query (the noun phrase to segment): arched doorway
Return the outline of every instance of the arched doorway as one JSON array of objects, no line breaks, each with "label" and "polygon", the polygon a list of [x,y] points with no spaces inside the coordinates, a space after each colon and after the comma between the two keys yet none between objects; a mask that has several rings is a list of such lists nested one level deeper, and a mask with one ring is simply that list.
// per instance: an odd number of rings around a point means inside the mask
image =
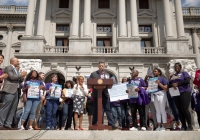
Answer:
[{"label": "arched doorway", "polygon": [[63,86],[61,87],[64,88],[65,78],[65,77],[61,72],[57,71],[51,71],[45,74],[45,76],[44,80],[45,78],[44,82],[47,83],[51,82],[51,78],[52,74],[57,74],[58,76],[58,83]]},{"label": "arched doorway", "polygon": [[110,76],[110,78],[114,79],[114,84],[117,84],[119,82],[117,77],[115,73],[112,71],[108,69],[105,69],[105,70]]}]

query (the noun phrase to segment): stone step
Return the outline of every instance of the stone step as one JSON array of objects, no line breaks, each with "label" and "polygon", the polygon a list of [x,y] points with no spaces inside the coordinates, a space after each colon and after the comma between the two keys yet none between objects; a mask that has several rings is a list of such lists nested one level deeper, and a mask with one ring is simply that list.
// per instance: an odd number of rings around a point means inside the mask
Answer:
[{"label": "stone step", "polygon": [[88,140],[105,140],[103,139],[110,140],[182,140],[180,139],[189,140],[199,140],[200,136],[200,132],[196,131],[153,131],[124,131],[118,131],[120,130],[112,131],[106,131],[108,130],[100,131],[53,131],[51,130],[47,131],[43,130],[39,131],[29,131],[25,130],[21,131],[13,130],[15,131],[0,131],[0,139],[3,140],[11,139],[14,140],[35,139],[40,140],[65,140]]}]

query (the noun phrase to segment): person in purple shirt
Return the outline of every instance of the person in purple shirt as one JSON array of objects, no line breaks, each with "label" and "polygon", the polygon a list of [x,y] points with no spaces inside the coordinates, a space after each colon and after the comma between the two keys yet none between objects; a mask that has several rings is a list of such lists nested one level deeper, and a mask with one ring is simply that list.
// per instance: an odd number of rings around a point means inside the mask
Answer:
[{"label": "person in purple shirt", "polygon": [[55,98],[50,96],[51,92],[54,89],[50,87],[53,85],[51,84],[58,84],[58,76],[57,74],[53,74],[51,77],[51,82],[46,84],[46,107],[45,105],[46,109],[46,130],[48,130],[52,129],[52,130],[56,129],[57,121],[56,113],[57,113],[59,103],[59,99]]},{"label": "person in purple shirt", "polygon": [[22,91],[23,91],[24,95],[23,93],[23,101],[25,102],[24,111],[21,118],[21,126],[20,130],[25,130],[24,126],[23,126],[25,122],[28,117],[28,116],[30,112],[29,121],[28,128],[29,130],[33,130],[33,129],[32,125],[35,119],[36,113],[37,108],[40,102],[40,98],[43,98],[43,96],[39,94],[38,98],[29,98],[31,97],[27,96],[28,92],[28,90],[30,87],[29,83],[31,82],[35,82],[40,84],[39,88],[38,93],[40,89],[41,90],[45,90],[45,87],[42,81],[41,80],[37,80],[39,79],[39,75],[37,71],[36,70],[32,70],[27,76],[25,80],[24,86]]},{"label": "person in purple shirt", "polygon": [[[62,117],[61,130],[65,130],[66,127],[67,131],[68,129],[72,129],[71,127],[73,112],[73,100],[70,98],[68,98],[65,96],[67,92],[67,90],[72,90],[74,86],[74,85],[72,81],[66,81],[65,86],[65,88],[63,90],[61,98],[62,98],[62,102],[64,102],[64,106],[62,110]],[[65,124],[67,118],[67,122],[66,124],[67,126],[65,127]]]},{"label": "person in purple shirt", "polygon": [[[138,97],[137,99],[135,98],[130,98],[130,104],[131,112],[132,116],[133,126],[130,130],[136,131],[138,130],[137,126],[136,115],[137,110],[139,111],[140,119],[140,124],[141,130],[146,131],[146,127],[145,114],[145,105],[143,104],[139,104],[138,101]],[[133,78],[129,80],[129,84],[133,84],[134,83],[136,84],[138,88],[135,89],[136,93],[137,91],[139,95],[140,94],[140,90],[142,90],[139,88],[146,88],[147,86],[145,82],[142,78],[138,77],[139,73],[137,70],[133,70],[131,74],[132,77]],[[127,89],[126,91],[128,93],[129,93]]]},{"label": "person in purple shirt", "polygon": [[[165,130],[165,125],[167,122],[167,117],[165,109],[167,101],[167,96],[166,91],[168,88],[168,84],[167,80],[163,77],[162,76],[161,78],[162,72],[159,68],[155,68],[153,71],[153,73],[154,77],[158,77],[158,80],[156,82],[158,85],[158,91],[157,91],[153,93],[151,93],[152,99],[153,97],[154,104],[156,111],[157,124],[158,126],[156,130],[157,131],[165,131],[166,129]],[[163,125],[161,128],[161,121],[162,120]]]},{"label": "person in purple shirt", "polygon": [[[181,130],[192,131],[193,129],[191,121],[191,115],[189,109],[190,104],[191,100],[190,101],[191,96],[190,81],[191,78],[187,72],[181,72],[182,66],[180,63],[175,63],[174,68],[174,69],[176,73],[171,76],[169,82],[169,88],[173,87],[175,89],[179,88],[180,96],[174,96],[173,99],[175,103],[179,113],[180,120],[182,124],[182,126]],[[186,122],[187,120],[187,124],[186,126]]]}]

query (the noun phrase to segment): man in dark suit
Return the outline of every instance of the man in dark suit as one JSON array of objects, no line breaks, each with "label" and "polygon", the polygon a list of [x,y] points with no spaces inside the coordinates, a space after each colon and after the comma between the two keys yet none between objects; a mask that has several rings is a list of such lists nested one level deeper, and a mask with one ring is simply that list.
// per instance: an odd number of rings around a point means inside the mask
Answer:
[{"label": "man in dark suit", "polygon": [[2,92],[2,105],[0,109],[0,130],[11,130],[13,129],[11,126],[14,114],[15,114],[16,107],[18,104],[18,89],[22,80],[27,74],[26,72],[22,72],[20,75],[16,68],[17,67],[19,66],[19,62],[17,58],[11,58],[10,61],[11,65],[10,65],[6,67],[5,68],[3,72],[8,74],[8,78],[4,80],[4,82]]},{"label": "man in dark suit", "polygon": [[[111,110],[110,105],[110,99],[109,95],[108,90],[106,87],[103,91],[102,96],[102,100],[103,108],[102,112],[105,112],[108,120],[108,124],[110,127],[111,125],[114,130],[115,128],[115,124],[113,123],[113,119]],[[98,65],[99,70],[95,71],[96,72],[91,73],[90,78],[96,78],[107,79],[109,78],[109,74],[104,71],[105,65],[105,63],[103,62],[99,62],[99,67]],[[92,94],[92,96],[94,100],[94,105],[93,110],[94,108],[93,115],[93,119],[92,123],[93,125],[97,123],[98,109],[97,104],[98,106],[98,91],[95,89],[93,89]]]}]

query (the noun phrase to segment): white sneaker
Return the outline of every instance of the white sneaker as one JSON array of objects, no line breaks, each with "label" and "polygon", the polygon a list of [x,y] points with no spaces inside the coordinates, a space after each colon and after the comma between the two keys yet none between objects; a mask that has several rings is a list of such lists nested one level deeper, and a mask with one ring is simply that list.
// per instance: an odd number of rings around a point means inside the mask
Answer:
[{"label": "white sneaker", "polygon": [[163,126],[162,128],[161,126],[160,131],[166,131],[166,130]]},{"label": "white sneaker", "polygon": [[160,127],[157,127],[155,131],[160,131]]},{"label": "white sneaker", "polygon": [[30,126],[28,130],[35,130],[31,127]]},{"label": "white sneaker", "polygon": [[141,127],[142,132],[143,131],[146,131],[146,128],[145,127]]},{"label": "white sneaker", "polygon": [[24,126],[21,126],[19,130],[25,130]]},{"label": "white sneaker", "polygon": [[138,131],[138,129],[134,127],[133,127],[129,130],[134,131]]}]

